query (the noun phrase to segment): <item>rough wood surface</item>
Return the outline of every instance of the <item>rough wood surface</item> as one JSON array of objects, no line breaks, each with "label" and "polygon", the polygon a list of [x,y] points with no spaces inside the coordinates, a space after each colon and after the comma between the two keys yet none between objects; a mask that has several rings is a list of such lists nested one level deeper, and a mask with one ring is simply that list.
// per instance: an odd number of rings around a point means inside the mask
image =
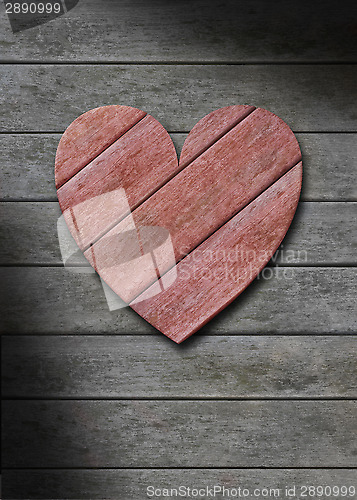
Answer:
[{"label": "rough wood surface", "polygon": [[[128,397],[140,396],[148,386],[154,397],[174,397],[180,392],[194,398],[213,392],[230,397],[231,386],[230,370],[236,378],[238,368],[250,370],[246,380],[240,379],[239,388],[249,388],[254,396],[260,389],[270,390],[273,397],[287,397],[286,401],[250,403],[257,410],[243,419],[244,411],[220,410],[215,402],[192,402],[194,410],[171,411],[167,416],[162,405],[178,405],[182,402],[160,403],[157,422],[153,416],[154,435],[170,428],[172,440],[138,441],[145,429],[138,425],[138,406],[119,421],[117,411],[106,414],[98,401],[97,418],[107,419],[100,436],[116,457],[123,451],[109,438],[119,430],[126,462],[133,465],[126,452],[133,441],[151,467],[159,452],[170,453],[170,443],[184,450],[174,466],[194,466],[200,452],[222,467],[221,456],[246,464],[244,447],[238,455],[236,444],[241,435],[263,467],[264,458],[302,464],[299,470],[230,469],[50,470],[5,470],[2,477],[3,497],[16,499],[83,498],[137,499],[145,496],[145,486],[220,482],[230,485],[268,486],[310,483],[356,484],[356,470],[315,469],[325,460],[335,467],[342,463],[355,464],[355,428],[345,424],[345,401],[294,402],[288,399],[294,395],[350,398],[355,389],[354,364],[354,337],[345,334],[356,333],[356,269],[337,268],[273,269],[274,278],[256,283],[187,345],[176,346],[127,309],[109,313],[98,277],[52,268],[27,268],[28,263],[60,264],[53,220],[57,207],[44,205],[2,206],[6,228],[1,232],[13,244],[13,257],[8,248],[4,254],[6,263],[18,263],[22,267],[1,269],[1,330],[20,337],[4,341],[28,341],[26,363],[24,346],[13,359],[25,362],[23,367],[16,364],[27,388],[36,381],[60,395],[70,388],[77,398],[94,391],[110,396],[122,389],[128,373],[136,367],[138,376]],[[303,201],[357,201],[356,184],[354,180],[356,134],[320,133],[357,130],[355,103],[356,65],[344,66],[341,61],[355,61],[355,1],[324,4],[291,0],[236,2],[191,2],[86,0],[62,17],[44,25],[13,35],[1,2],[0,43],[2,61],[15,62],[93,61],[97,65],[5,64],[0,69],[2,119],[0,139],[1,171],[1,200],[57,201],[52,167],[60,134],[13,135],[11,131],[61,132],[83,111],[107,104],[125,104],[143,109],[159,119],[169,131],[186,132],[172,135],[179,149],[192,126],[211,109],[239,103],[253,103],[277,113],[296,131],[304,159]],[[308,265],[355,264],[353,248],[355,212],[353,205],[301,205],[294,228],[284,242],[293,249],[308,248]],[[67,414],[61,422],[48,410],[30,413],[22,429],[27,458],[39,436],[36,451],[50,442],[49,433],[41,434],[44,413],[51,414],[54,433],[68,429],[68,439],[78,445],[73,461],[76,468],[91,460],[98,431],[82,418],[83,414]],[[220,373],[217,363],[207,361],[216,342],[225,355],[226,378],[213,380],[210,374]],[[68,377],[62,379],[62,366],[57,368],[57,378],[51,376],[56,348],[60,359],[68,359]],[[166,377],[166,373],[179,374],[191,367],[188,385]],[[53,459],[61,462],[62,442],[50,450]],[[38,354],[44,356],[31,372],[28,362]],[[224,419],[237,427],[225,437]],[[187,436],[187,414],[192,420],[192,431],[185,442],[180,439]],[[99,63],[109,61],[135,64],[108,66]],[[73,428],[83,425],[87,432],[77,435]],[[210,403],[212,412],[202,411],[201,404]],[[125,332],[150,334],[146,336],[123,336]],[[176,65],[176,61],[199,63],[194,65]],[[225,61],[244,63],[236,66],[223,65]],[[151,61],[151,65],[136,65],[135,61]],[[27,340],[29,331],[40,335]],[[259,371],[265,362],[269,372]],[[306,446],[312,452],[306,461]],[[304,333],[304,337],[285,336]]]},{"label": "rough wood surface", "polygon": [[79,463],[83,467],[213,467],[356,467],[356,401],[146,401],[3,401],[3,424],[7,430],[3,437],[3,467],[76,467]]},{"label": "rough wood surface", "polygon": [[[57,201],[57,196],[53,178],[53,161],[61,134],[7,134],[0,136],[0,153],[2,173],[2,181],[0,187],[0,199],[12,201],[20,200]],[[356,183],[351,182],[351,175],[356,167],[355,152],[356,134],[340,134],[298,133],[296,135],[303,154],[304,170],[304,176],[301,197],[302,201],[357,201],[357,190]],[[188,133],[171,134],[174,143],[179,156]]]},{"label": "rough wood surface", "polygon": [[192,338],[187,348],[179,347],[156,336],[45,336],[4,336],[2,347],[2,397],[19,398],[163,398],[289,398],[294,397],[315,398],[326,397],[330,398],[345,397],[357,398],[357,343],[355,337],[337,336],[298,336],[226,336]]},{"label": "rough wood surface", "polygon": [[[280,244],[292,221],[299,199],[302,175],[302,166],[301,161],[267,189],[193,250],[188,246],[189,254],[160,278],[161,292],[153,295],[157,282],[132,300],[130,306],[147,321],[175,342],[180,343],[196,332],[222,311],[245,290],[265,266]],[[256,176],[258,178],[263,164],[258,157],[258,167]],[[202,221],[205,212],[200,213],[201,226],[208,227]],[[252,180],[248,178],[247,185],[251,186]],[[175,245],[175,233],[171,236]],[[278,163],[276,152],[272,153]],[[196,240],[189,238],[188,243]],[[104,278],[109,286],[112,284]],[[181,248],[176,244],[174,248]],[[211,194],[207,193],[208,200]],[[229,200],[230,207],[233,201]],[[169,287],[165,286],[168,281]]]},{"label": "rough wood surface", "polygon": [[[274,259],[274,263],[296,265],[342,264],[350,265],[356,264],[356,235],[355,228],[357,217],[357,203],[337,203],[315,202],[311,203],[300,203],[291,227]],[[26,202],[9,202],[0,204],[0,219],[2,239],[0,241],[0,264],[11,265],[25,264],[32,265],[62,265],[62,260],[58,242],[57,225],[57,219],[62,215],[58,203]],[[78,264],[89,265],[79,251],[71,259],[71,264]]]},{"label": "rough wood surface", "polygon": [[[104,104],[128,104],[148,111],[171,131],[187,131],[205,114],[215,108],[238,103],[251,103],[273,110],[297,131],[352,131],[357,129],[353,101],[356,67],[291,65],[292,61],[355,61],[353,37],[353,8],[347,4],[332,13],[310,3],[308,8],[290,0],[265,7],[261,0],[243,6],[227,1],[218,11],[214,4],[194,3],[188,9],[181,3],[155,1],[150,4],[87,0],[61,18],[13,37],[6,16],[0,16],[2,60],[76,61],[220,61],[259,62],[288,61],[290,65],[202,66],[102,66],[9,65],[1,67],[2,103],[2,131],[63,131],[79,113]],[[274,279],[257,282],[208,327],[187,346],[209,354],[210,342],[219,342],[226,359],[234,361],[232,346],[237,341],[243,350],[236,355],[241,367],[256,367],[255,358],[242,359],[252,337],[226,337],[227,333],[304,333],[309,334],[303,349],[296,337],[255,337],[260,359],[271,359],[269,374],[277,373],[276,350],[285,346],[284,374],[292,374],[284,387],[310,394],[340,395],[337,385],[341,375],[340,390],[352,390],[338,368],[353,371],[353,364],[346,364],[354,345],[339,349],[340,342],[353,342],[353,338],[312,337],[310,333],[355,333],[355,269],[292,268],[293,280],[279,275],[284,269],[273,269]],[[59,346],[82,341],[83,363],[71,365],[73,374],[83,373],[80,390],[73,378],[73,391],[93,390],[86,377],[86,353],[105,353],[114,362],[112,385],[102,388],[113,394],[116,377],[123,379],[125,365],[129,371],[131,363],[112,350],[124,338],[136,366],[147,367],[152,378],[152,390],[158,398],[158,372],[137,343],[148,342],[154,357],[158,350],[172,353],[172,362],[184,369],[189,350],[179,351],[128,309],[109,313],[99,281],[95,276],[74,274],[61,268],[3,268],[1,272],[7,297],[2,296],[7,314],[1,318],[2,329],[10,333],[144,333],[155,334],[148,337],[51,337],[61,356],[76,356]],[[190,470],[104,471],[5,471],[4,486],[13,498],[138,498],[146,481],[181,482],[183,475],[193,481],[221,477],[221,471]],[[2,173],[1,199],[56,201],[52,172],[54,155],[59,135],[8,135],[0,136]],[[298,134],[304,158],[303,200],[357,201],[355,183],[351,182],[355,139],[354,134]],[[294,230],[285,241],[287,248],[308,248],[308,264],[354,264],[354,205],[312,204],[300,206]],[[55,231],[56,205],[27,205],[20,209],[12,204],[1,208],[5,221],[15,221],[5,234],[14,247],[3,252],[6,264],[60,264]],[[290,428],[288,447],[283,453],[314,467],[322,463],[317,460],[304,461],[304,444],[319,423],[323,435],[310,448],[320,450],[340,413],[345,402],[307,402],[314,407],[305,413],[310,429],[294,448],[290,445],[294,435]],[[274,477],[282,484],[288,481],[303,482],[355,481],[355,471],[309,470],[296,471],[224,471],[224,478],[255,483]],[[341,424],[338,430],[346,436],[331,438],[324,454],[337,464],[342,454],[348,458],[353,431]],[[288,402],[269,402],[285,406],[266,414],[273,426],[288,420],[299,430],[301,414]],[[207,372],[207,390],[225,391],[226,386],[209,380],[209,365],[195,367],[194,377]],[[263,378],[273,396],[289,393],[271,379]],[[312,371],[316,368],[326,376],[326,388],[314,384]],[[165,384],[163,396],[175,397],[179,385]],[[43,351],[39,340],[50,343],[48,337],[38,337],[37,348],[27,345],[30,355]],[[57,378],[51,387],[63,390],[71,385],[67,377],[65,386]],[[78,447],[88,458],[91,444],[84,440]],[[144,375],[136,381],[135,391],[144,390]],[[199,396],[199,384],[188,385],[195,398]],[[24,429],[35,435],[36,419]],[[174,138],[179,147],[186,135],[177,133]],[[212,436],[222,427],[212,424]],[[279,447],[268,452],[278,458]],[[222,337],[205,336],[222,332]],[[162,365],[162,371],[176,368]],[[264,447],[264,435],[257,452]],[[137,417],[134,409],[131,428]],[[110,369],[102,356],[102,366]],[[296,359],[291,368],[286,361]],[[220,447],[211,446],[212,455]],[[278,447],[285,440],[279,436]],[[299,387],[296,380],[307,383]],[[308,29],[307,18],[314,29]],[[159,431],[161,423],[153,422]]]},{"label": "rough wood surface", "polygon": [[[211,112],[203,118],[193,127],[184,143],[180,157],[180,164],[181,168],[185,167],[210,148],[213,147],[218,140],[227,134],[239,123],[255,110],[254,106],[248,106],[236,105],[218,109]],[[258,111],[258,116],[262,117],[262,113]],[[231,145],[234,149],[234,144]]]},{"label": "rough wood surface", "polygon": [[[269,111],[259,108],[237,105],[213,111],[197,123],[186,139],[179,163],[171,138],[159,122],[135,108],[112,106],[94,109],[77,118],[66,130],[57,149],[55,174],[59,203],[69,230],[86,257],[108,286],[127,303],[133,301],[135,310],[160,331],[178,343],[188,338],[237,297],[254,279],[277,249],[290,225],[298,203],[302,178],[301,152],[294,134],[285,122]],[[182,280],[182,266],[175,267],[165,276],[166,272],[205,240],[204,255],[219,248],[220,258],[210,261],[208,272],[217,272],[219,263],[229,266],[230,276],[224,280],[220,276],[208,282],[204,279]],[[163,285],[164,290],[170,285],[170,293],[160,293],[151,305],[143,299],[152,296],[152,288]],[[228,254],[233,254],[244,241],[244,256],[232,265]],[[206,264],[197,269],[195,252],[194,272],[207,271]],[[155,259],[155,269],[148,261],[143,252]],[[178,295],[186,294],[186,306],[182,299],[177,300]],[[167,231],[166,242],[162,239],[162,228]],[[197,306],[205,296],[205,306]],[[171,311],[169,315],[162,313],[162,308]],[[157,284],[157,277],[157,272],[162,277]],[[178,272],[179,278],[172,286]],[[187,258],[183,266],[187,269]]]},{"label": "rough wood surface", "polygon": [[[324,334],[339,333],[344,334],[355,333],[357,326],[357,319],[355,313],[355,305],[357,274],[356,268],[309,268],[282,268],[268,269],[230,306],[202,329],[202,334]],[[0,296],[0,308],[7,313],[0,318],[2,332],[15,334],[38,333],[52,334],[69,333],[77,334],[110,333],[116,334],[135,333],[147,333],[154,334],[155,330],[151,327],[134,312],[127,308],[111,312],[109,311],[99,278],[95,275],[73,273],[68,269],[39,267],[13,267],[0,269],[0,280],[7,293]]]},{"label": "rough wood surface", "polygon": [[[191,488],[211,488],[215,485],[221,485],[227,488],[248,488],[252,494],[255,489],[278,488],[284,493],[287,485],[326,485],[331,484],[340,486],[347,485],[354,485],[356,480],[356,469],[270,469],[266,470],[248,469],[173,469],[152,469],[129,469],[82,470],[3,470],[3,490],[4,498],[40,500],[51,499],[90,499],[136,500],[140,498],[145,498],[147,487],[152,486],[159,488],[178,488],[182,484]],[[342,500],[347,497],[338,495],[333,497]]]},{"label": "rough wood surface", "polygon": [[123,104],[141,109],[150,114],[171,132],[188,131],[203,117],[214,109],[237,104],[251,104],[271,111],[281,118],[296,132],[307,131],[355,131],[357,127],[357,117],[354,100],[357,65],[338,65],[338,72],[333,65],[232,65],[224,66],[178,65],[88,65],[13,65],[0,66],[0,76],[2,117],[0,131],[62,131],[79,115],[95,107],[112,104]]},{"label": "rough wood surface", "polygon": [[[178,162],[174,146],[169,135],[159,122],[149,115],[145,115],[140,121],[108,147],[95,157],[71,178],[67,178],[67,182],[57,190],[60,206],[72,235],[81,249],[85,250],[131,211],[138,206],[178,171]],[[56,178],[59,182],[67,173],[68,167],[57,159],[68,154],[66,150],[68,144],[75,147],[78,130],[75,121],[65,134],[58,147],[56,158]],[[95,114],[92,118],[96,125],[91,125],[101,130],[102,117],[101,113],[98,118]],[[73,158],[72,170],[77,169],[76,162],[83,163],[81,156]],[[89,129],[87,141],[91,142],[91,133]],[[135,109],[134,116],[140,111]],[[106,123],[104,116],[103,129]],[[61,172],[64,167],[65,175]]]},{"label": "rough wood surface", "polygon": [[219,3],[215,2],[195,1],[168,2],[157,0],[146,3],[139,0],[128,0],[117,2],[109,0],[86,0],[62,17],[39,27],[13,35],[3,8],[0,23],[2,60],[13,61],[25,60],[62,61],[234,61],[262,62],[279,61],[283,62],[302,61],[355,61],[355,5],[351,0],[347,0],[338,6],[333,2],[325,3],[323,8],[317,3],[297,3],[293,0],[279,0],[268,6],[264,0],[254,0],[246,4],[230,0]]},{"label": "rough wood surface", "polygon": [[88,111],[76,119],[66,130],[62,137],[57,150],[55,171],[56,187],[58,189],[104,151],[108,148],[131,128],[145,117],[145,112],[137,109],[124,106],[105,106]]}]

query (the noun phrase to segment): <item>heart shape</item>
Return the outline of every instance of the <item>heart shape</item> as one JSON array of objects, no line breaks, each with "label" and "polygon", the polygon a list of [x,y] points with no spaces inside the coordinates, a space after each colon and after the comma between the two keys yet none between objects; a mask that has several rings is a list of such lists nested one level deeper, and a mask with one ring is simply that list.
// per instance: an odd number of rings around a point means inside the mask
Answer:
[{"label": "heart shape", "polygon": [[291,224],[299,199],[302,177],[301,151],[293,132],[279,117],[264,109],[245,105],[238,105],[219,109],[207,115],[196,124],[187,137],[178,163],[174,146],[168,133],[158,121],[139,109],[123,106],[105,106],[84,113],[69,126],[60,140],[56,156],[55,175],[58,199],[67,224],[80,249],[105,282],[143,318],[175,342],[180,343],[198,330],[236,298],[255,278],[275,253]]}]

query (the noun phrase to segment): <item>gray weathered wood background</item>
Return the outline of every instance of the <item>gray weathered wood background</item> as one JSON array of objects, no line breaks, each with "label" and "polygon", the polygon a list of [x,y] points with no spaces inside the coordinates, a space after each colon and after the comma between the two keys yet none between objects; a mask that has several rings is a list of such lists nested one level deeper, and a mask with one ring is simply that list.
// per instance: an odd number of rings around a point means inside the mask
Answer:
[{"label": "gray weathered wood background", "polygon": [[[355,2],[153,0],[83,0],[65,16],[41,26],[13,35],[3,5],[0,5],[0,240],[2,358],[3,359],[3,499],[107,499],[136,500],[146,497],[146,487],[222,485],[284,488],[289,484],[357,484],[356,254],[357,188],[356,189],[357,67]],[[304,179],[301,203],[277,261],[269,263],[269,272],[191,339],[177,347],[128,308],[109,312],[98,276],[72,272],[62,265],[56,226],[59,214],[53,175],[55,148],[63,131],[82,112],[105,104],[124,104],[142,108],[159,120],[170,132],[179,151],[189,130],[202,116],[224,105],[255,104],[278,114],[296,133],[303,152]],[[81,260],[74,260],[72,271],[78,271]]]}]

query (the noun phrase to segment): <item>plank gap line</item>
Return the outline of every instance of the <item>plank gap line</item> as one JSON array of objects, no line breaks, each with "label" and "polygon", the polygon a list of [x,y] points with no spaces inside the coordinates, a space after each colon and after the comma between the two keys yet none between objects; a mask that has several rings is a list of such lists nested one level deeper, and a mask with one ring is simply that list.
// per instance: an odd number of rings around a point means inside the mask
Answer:
[{"label": "plank gap line", "polygon": [[[335,332],[313,333],[311,334],[306,332],[280,333],[273,333],[275,332],[258,334],[255,332],[248,331],[243,334],[240,332],[223,334],[225,333],[201,333],[197,332],[195,337],[220,337],[224,338],[233,337],[251,336],[262,337],[304,337],[308,336],[319,337],[357,337],[357,333],[353,332],[342,332],[338,334]],[[135,332],[131,333],[126,332],[120,333],[111,333],[105,332],[103,333],[94,333],[96,334],[80,333],[74,335],[79,338],[88,336],[93,337],[152,337],[154,333],[157,337],[155,338],[163,338],[157,332],[149,333],[139,333]],[[60,333],[31,333],[27,334],[17,333],[0,333],[0,337],[16,337],[16,338],[25,336],[48,337],[61,337],[64,335]]]},{"label": "plank gap line", "polygon": [[[62,135],[66,130],[33,130],[29,131],[23,130],[0,130],[0,136],[3,135]],[[357,130],[293,130],[293,134],[357,134]],[[166,130],[170,134],[189,134],[190,130]],[[83,112],[88,111],[87,109]]]},{"label": "plank gap line", "polygon": [[96,60],[74,61],[49,60],[45,61],[41,60],[0,60],[0,65],[37,65],[76,66],[114,66],[119,65],[156,66],[270,66],[274,65],[279,66],[340,66],[344,65],[349,66],[356,65],[357,61],[337,61],[339,60],[323,61],[318,60],[312,61],[277,61],[273,60],[269,61],[228,61],[217,60],[205,61],[200,60],[186,61],[177,61],[173,60],[159,61],[127,60],[105,61]]},{"label": "plank gap line", "polygon": [[70,180],[74,178],[85,168],[96,159],[103,154],[103,153],[124,136],[144,119],[147,115],[147,113],[145,113],[145,115],[138,120],[131,126],[122,134],[112,142],[105,147],[101,152],[96,155],[70,178],[68,179],[59,186],[57,186],[57,190],[61,189],[63,186],[67,184]]},{"label": "plank gap line", "polygon": [[7,396],[2,398],[2,401],[16,401],[14,402],[31,401],[35,402],[42,401],[59,401],[63,402],[82,401],[89,401],[93,402],[98,401],[106,401],[110,402],[123,401],[148,401],[169,402],[173,401],[178,402],[233,402],[259,402],[282,401],[286,402],[293,401],[309,402],[330,401],[357,401],[357,397],[349,397],[329,396],[319,397],[315,396],[309,397],[300,397],[296,396],[288,397],[233,397],[161,397],[142,397],[138,396],[122,397],[29,397],[25,397]]},{"label": "plank gap line", "polygon": [[351,466],[321,466],[299,467],[283,466],[279,467],[263,466],[242,466],[238,467],[228,466],[224,467],[218,466],[208,466],[204,467],[192,466],[189,467],[185,466],[170,466],[152,467],[146,466],[118,467],[83,467],[79,466],[65,467],[60,467],[5,467],[1,470],[16,471],[39,471],[56,470],[60,471],[77,470],[328,470],[357,470],[357,467]]},{"label": "plank gap line", "polygon": [[[332,262],[330,263],[326,262],[322,263],[284,263],[268,262],[264,269],[269,268],[275,269],[276,268],[313,268],[320,269],[329,268],[327,269],[336,268],[348,269],[357,267],[357,263],[336,263]],[[4,263],[0,264],[0,269],[3,268],[61,268],[65,269],[76,268],[91,268],[90,264],[73,263],[70,267],[62,263],[20,263],[14,263],[8,264]],[[179,261],[175,264],[177,264],[182,261]]]}]

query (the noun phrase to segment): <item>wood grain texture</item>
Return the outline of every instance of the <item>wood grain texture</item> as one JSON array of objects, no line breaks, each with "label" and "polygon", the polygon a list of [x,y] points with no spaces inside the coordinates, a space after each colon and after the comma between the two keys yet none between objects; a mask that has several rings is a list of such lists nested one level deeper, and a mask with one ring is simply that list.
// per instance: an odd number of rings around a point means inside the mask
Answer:
[{"label": "wood grain texture", "polygon": [[180,157],[180,167],[184,168],[216,143],[221,138],[229,132],[245,118],[255,110],[254,106],[235,105],[218,109],[210,113],[204,117],[193,127],[184,143]]},{"label": "wood grain texture", "polygon": [[[136,500],[146,495],[146,488],[153,485],[159,488],[178,487],[183,483],[189,488],[206,487],[211,488],[215,485],[221,485],[227,488],[246,488],[253,492],[256,488],[278,488],[284,493],[287,484],[300,486],[304,484],[317,485],[323,485],[332,484],[340,486],[347,485],[354,485],[356,480],[356,469],[312,469],[270,469],[266,470],[248,469],[171,469],[154,469],[129,469],[82,470],[3,470],[3,493],[5,499],[29,499],[33,500],[46,499],[90,499]],[[338,495],[333,498],[340,500],[346,497]]]},{"label": "wood grain texture", "polygon": [[[291,228],[273,259],[272,263],[282,265],[337,265],[356,265],[356,240],[355,229],[357,218],[357,203],[321,202],[299,203]],[[61,214],[58,203],[26,202],[9,202],[0,204],[0,223],[1,227],[0,254],[0,265],[37,265],[58,266],[63,264],[59,247],[56,223]],[[79,250],[65,265],[89,265]]]},{"label": "wood grain texture", "polygon": [[[80,114],[95,107],[117,103],[143,109],[153,116],[169,131],[188,131],[205,115],[215,109],[232,104],[249,103],[270,110],[283,119],[295,132],[310,131],[356,131],[357,120],[354,108],[355,83],[357,74],[357,65],[339,65],[338,69],[329,65],[234,65],[230,66],[174,65],[88,65],[13,65],[0,66],[0,84],[3,91],[1,96],[2,116],[0,131],[62,131]],[[19,86],[14,85],[15,80],[21,82]]]},{"label": "wood grain texture", "polygon": [[285,398],[298,397],[311,398],[332,397],[357,398],[357,343],[355,337],[337,336],[278,336],[240,336],[194,337],[185,348],[163,340],[157,336],[51,336],[3,336],[2,341],[2,393],[4,398],[166,398]]},{"label": "wood grain texture", "polygon": [[[2,182],[0,186],[0,199],[4,201],[30,200],[37,201],[57,201],[56,190],[53,181],[53,161],[61,134],[45,134],[41,135],[33,134],[7,134],[0,136],[0,156],[2,168]],[[351,174],[356,167],[355,152],[356,134],[340,134],[298,133],[296,136],[302,151],[304,162],[304,178],[301,195],[301,201],[357,201],[357,191],[356,184],[351,181]],[[179,155],[187,135],[182,133],[175,133],[171,135]]]},{"label": "wood grain texture", "polygon": [[73,467],[79,464],[83,467],[270,467],[353,467],[357,466],[356,447],[356,401],[134,401],[3,401],[4,414],[3,423],[7,431],[3,437],[3,467]]},{"label": "wood grain texture", "polygon": [[[355,333],[357,326],[357,319],[355,313],[355,304],[357,276],[356,268],[312,268],[269,269],[254,283],[230,306],[202,329],[202,333],[206,334],[343,334]],[[0,269],[0,280],[7,293],[0,296],[0,309],[8,313],[0,318],[2,333],[21,334],[31,333],[58,334],[100,334],[105,333],[120,334],[143,333],[154,334],[155,330],[129,308],[109,312],[100,280],[96,275],[76,274],[62,268],[42,268],[13,267]]]},{"label": "wood grain texture", "polygon": [[145,112],[137,109],[125,106],[105,106],[88,111],[76,119],[66,130],[62,137],[57,150],[55,166],[55,172],[56,188],[58,189],[88,164],[116,141],[145,116]]},{"label": "wood grain texture", "polygon": [[268,7],[263,0],[253,0],[248,4],[238,4],[233,0],[226,0],[220,3],[197,1],[193,4],[186,1],[174,2],[155,0],[147,4],[137,0],[123,0],[119,3],[108,0],[86,0],[62,17],[42,26],[13,35],[3,9],[0,24],[2,60],[19,61],[171,61],[273,62],[312,61],[355,61],[355,36],[354,27],[356,20],[355,5],[351,0],[347,0],[338,6],[333,2],[326,2],[323,9],[316,3],[297,3],[292,0],[278,0]]},{"label": "wood grain texture", "polygon": [[[59,203],[67,224],[79,247],[83,250],[87,248],[148,197],[178,171],[178,162],[174,146],[169,135],[159,122],[148,114],[100,154],[87,164],[89,156],[93,158],[92,149],[85,158],[85,167],[67,181],[57,192]],[[57,159],[70,154],[66,149],[70,144],[70,150],[77,145],[78,124],[74,122],[65,134],[58,147],[56,159],[56,174],[57,184],[67,173],[67,166]],[[105,130],[106,117],[95,115],[89,119],[94,121],[93,126],[104,134]],[[74,156],[72,172],[78,170],[77,159],[80,167],[83,163],[82,157]],[[122,114],[129,108],[118,106],[118,122]],[[92,132],[90,127],[87,134],[89,143],[92,139]],[[141,111],[133,110],[134,117]],[[119,130],[126,125],[125,120]],[[64,168],[65,174],[61,173]]]},{"label": "wood grain texture", "polygon": [[[259,196],[208,238],[159,280],[162,290],[159,294],[153,296],[152,289],[156,284],[152,285],[130,303],[131,307],[148,322],[175,342],[180,343],[197,331],[239,296],[265,266],[271,255],[275,253],[292,221],[299,199],[303,165],[299,163],[268,188]],[[168,288],[164,285],[167,281],[171,284]]]},{"label": "wood grain texture", "polygon": [[[352,181],[355,167],[355,134],[319,133],[357,130],[355,104],[356,66],[342,66],[341,61],[355,61],[355,3],[349,0],[338,5],[282,0],[267,4],[264,0],[211,2],[200,0],[192,2],[86,0],[60,19],[13,36],[3,8],[0,18],[0,44],[2,61],[52,62],[61,61],[151,61],[153,65],[5,65],[0,68],[2,119],[0,140],[1,172],[0,198],[4,200],[56,201],[52,167],[60,134],[10,135],[10,131],[62,131],[83,111],[106,104],[127,104],[149,111],[171,131],[188,132],[199,119],[214,108],[240,102],[253,103],[276,112],[296,130],[309,133],[297,134],[304,158],[303,201],[357,201],[356,183]],[[37,353],[45,355],[33,371],[20,367],[28,385],[36,372],[51,389],[81,391],[116,391],[114,381],[126,379],[120,365],[130,371],[131,363],[124,355],[127,351],[138,371],[135,392],[145,389],[142,369],[148,376],[146,381],[158,398],[173,395],[179,388],[177,380],[164,377],[155,385],[161,372],[192,367],[192,378],[186,386],[196,398],[202,390],[224,391],[223,383],[209,379],[209,368],[218,373],[217,364],[198,365],[215,340],[230,361],[259,370],[257,363],[270,357],[269,373],[260,378],[259,388],[271,388],[273,397],[281,395],[281,381],[296,394],[332,394],[353,397],[348,391],[353,387],[352,366],[346,362],[355,345],[342,345],[356,329],[356,269],[329,268],[274,270],[274,279],[258,282],[240,296],[239,301],[205,327],[206,332],[178,347],[126,309],[109,314],[100,284],[95,276],[74,275],[60,268],[1,268],[1,329],[25,339],[27,332],[51,334],[51,338],[39,335],[37,344],[26,344],[30,355]],[[211,469],[3,470],[2,494],[5,499],[106,498],[129,500],[143,497],[146,485],[198,484],[214,482],[234,485],[247,483],[249,487],[300,484],[356,483],[356,470],[305,469],[321,465],[318,454],[304,462],[307,440],[313,453],[324,450],[324,460],[338,466],[342,453],[348,461],[355,430],[339,421],[345,402],[311,402],[302,419],[311,429],[294,440],[294,432],[301,430],[299,403],[286,401],[266,413],[262,403],[259,417],[266,415],[266,427],[261,427],[262,420],[251,430],[249,447],[260,439],[257,454],[272,442],[263,431],[290,420],[291,426],[283,455],[301,461],[304,469]],[[311,204],[299,207],[295,228],[284,242],[297,248],[307,247],[309,263],[324,265],[355,261],[351,241],[355,232],[355,214],[353,205]],[[5,234],[14,246],[14,257],[8,249],[3,254],[7,263],[59,263],[52,218],[56,216],[56,207],[27,205],[23,208],[1,207],[7,229]],[[205,432],[194,435],[199,421],[202,430],[207,414],[198,406],[192,412],[171,412],[175,419],[192,417],[192,441],[186,441],[182,464],[195,465],[197,443],[209,447]],[[68,377],[61,383],[61,369],[55,379],[46,353],[52,340],[60,358],[70,357]],[[225,441],[224,455],[229,456],[240,436],[240,429],[224,437],[220,420],[208,427],[212,435]],[[41,411],[31,420],[27,418],[23,431],[30,446],[42,428]],[[87,429],[83,438],[76,436],[79,451],[89,460],[94,429]],[[133,410],[133,425],[120,426],[121,442],[136,439],[131,432],[138,418]],[[257,361],[252,351],[246,362],[241,358],[253,341],[246,333],[256,333]],[[277,460],[285,438],[284,430],[268,452]],[[204,61],[259,63],[233,66],[226,65],[203,67]],[[171,442],[175,445],[185,433],[178,431],[171,441],[160,441],[163,453]],[[164,365],[162,355],[154,368],[157,352],[165,353],[176,366]],[[210,454],[222,468],[221,457],[213,455],[223,447],[210,446]],[[144,456],[148,463],[158,456],[155,446]],[[176,134],[173,139],[180,149],[187,134]],[[233,422],[247,424],[237,411],[231,412]],[[150,361],[140,347],[141,340],[154,356]],[[148,337],[124,337],[123,333],[147,333]],[[53,420],[53,427],[63,428],[68,420]],[[330,430],[338,422],[340,434],[331,437]],[[96,375],[101,365],[108,378],[98,379]],[[52,448],[53,457],[61,461],[61,449]],[[283,364],[275,356],[279,346],[284,354]],[[195,66],[176,65],[176,61],[198,62]],[[305,333],[308,337],[295,337],[284,337],[288,333]],[[275,383],[268,377],[282,367]],[[321,432],[315,442],[312,435],[318,424]],[[191,348],[199,357],[188,362]],[[74,349],[72,353],[61,347],[62,341]],[[77,384],[69,376],[83,373]],[[42,442],[49,442],[47,431],[40,436]],[[75,459],[75,467],[82,467],[85,460]],[[336,341],[335,349],[326,347],[329,340]],[[131,345],[120,351],[118,341]],[[228,340],[242,349],[237,354]],[[156,65],[157,60],[173,63],[168,65]],[[293,62],[319,63],[293,66]],[[223,414],[216,406],[210,414]],[[341,367],[349,374],[344,382]],[[30,241],[33,248],[19,248]],[[112,434],[104,431],[104,442]],[[233,363],[226,366],[236,374]],[[320,65],[333,60],[337,65]],[[68,337],[68,332],[85,336]],[[68,416],[72,423],[81,418]],[[294,273],[286,280],[285,271]],[[290,63],[270,66],[271,62]],[[161,422],[154,422],[159,433]],[[328,336],[333,331],[340,338]]]}]

